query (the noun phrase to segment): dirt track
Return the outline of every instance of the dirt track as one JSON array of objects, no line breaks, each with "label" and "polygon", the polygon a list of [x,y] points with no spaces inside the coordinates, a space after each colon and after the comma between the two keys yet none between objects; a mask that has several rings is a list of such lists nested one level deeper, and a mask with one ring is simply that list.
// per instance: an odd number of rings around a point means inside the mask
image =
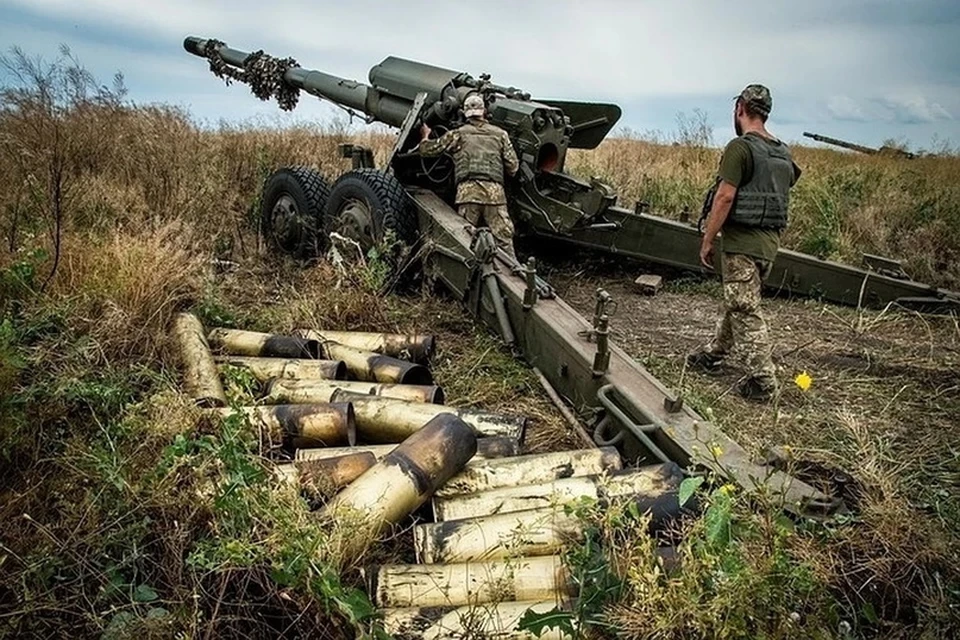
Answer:
[{"label": "dirt track", "polygon": [[[670,386],[682,386],[699,410],[711,407],[718,423],[745,446],[788,445],[812,448],[827,446],[834,435],[816,427],[828,427],[829,415],[845,410],[860,420],[869,421],[902,444],[921,438],[932,438],[946,446],[960,412],[960,330],[956,318],[924,317],[912,312],[864,311],[824,304],[813,300],[765,298],[764,303],[783,391],[779,404],[758,405],[741,400],[734,388],[743,372],[733,366],[716,378],[682,369],[685,355],[710,339],[721,310],[719,283],[665,274],[663,289],[655,296],[642,296],[633,291],[632,280],[642,272],[639,268],[609,267],[579,267],[566,265],[552,269],[547,276],[562,298],[587,317],[592,317],[597,286],[602,286],[619,304],[611,323],[614,341]],[[805,394],[792,381],[802,370],[813,376],[813,386]]]}]

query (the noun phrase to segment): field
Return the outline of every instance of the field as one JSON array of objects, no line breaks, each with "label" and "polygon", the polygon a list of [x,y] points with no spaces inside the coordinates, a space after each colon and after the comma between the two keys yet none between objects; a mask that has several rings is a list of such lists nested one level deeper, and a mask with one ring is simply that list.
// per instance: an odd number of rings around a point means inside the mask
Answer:
[{"label": "field", "polygon": [[[434,371],[450,403],[521,412],[532,417],[532,449],[577,442],[527,369],[443,295],[379,294],[382,277],[376,266],[346,274],[327,262],[307,267],[268,253],[257,233],[259,187],[278,166],[303,163],[335,176],[346,168],[336,146],[348,140],[371,146],[382,159],[392,139],[378,130],[351,135],[339,122],[282,130],[256,123],[202,131],[186,114],[163,106],[131,107],[119,86],[105,88],[66,59],[46,69],[14,56],[0,102],[0,390],[0,518],[0,635],[12,637],[198,638],[355,637],[372,611],[358,586],[357,567],[385,559],[379,546],[362,557],[345,557],[337,548],[350,531],[317,523],[304,502],[280,491],[251,434],[230,421],[212,429],[181,394],[166,335],[173,313],[192,309],[207,325],[282,332],[305,325],[371,330],[436,332],[441,350]],[[786,382],[803,370],[814,379],[808,393],[791,387],[778,407],[753,407],[727,391],[735,376],[709,378],[682,371],[682,354],[709,335],[719,303],[716,284],[669,274],[667,290],[657,298],[639,299],[624,287],[634,268],[599,262],[551,265],[550,280],[583,313],[597,284],[604,284],[622,301],[613,338],[758,456],[768,446],[790,447],[799,458],[850,474],[856,515],[827,525],[796,528],[724,487],[711,495],[714,518],[690,523],[683,578],[667,580],[651,566],[647,547],[615,514],[592,514],[603,552],[590,557],[618,587],[597,583],[590,613],[619,628],[624,637],[677,638],[950,637],[959,631],[960,455],[955,448],[960,399],[960,328],[956,319],[843,309],[808,301],[769,301],[779,360]],[[805,173],[795,192],[787,246],[855,264],[861,252],[896,256],[916,279],[960,290],[960,157],[949,156],[906,161],[798,147],[795,154]],[[682,127],[672,141],[627,134],[568,158],[569,172],[609,180],[628,207],[639,198],[666,216],[697,210],[720,153],[704,131]],[[243,380],[236,380],[231,393],[243,395]]]}]

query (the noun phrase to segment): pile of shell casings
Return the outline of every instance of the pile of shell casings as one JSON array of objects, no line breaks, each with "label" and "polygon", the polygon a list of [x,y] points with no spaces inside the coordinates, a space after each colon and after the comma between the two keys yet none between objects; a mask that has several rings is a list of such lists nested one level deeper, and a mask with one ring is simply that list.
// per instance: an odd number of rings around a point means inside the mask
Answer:
[{"label": "pile of shell casings", "polygon": [[[356,553],[416,512],[431,511],[414,526],[415,563],[369,566],[364,569],[369,595],[384,614],[384,630],[395,637],[437,638],[496,632],[498,638],[532,637],[513,630],[525,612],[569,608],[578,594],[577,582],[562,560],[563,548],[582,539],[585,525],[564,506],[587,498],[601,502],[627,498],[652,515],[651,527],[661,526],[678,514],[677,492],[682,476],[679,466],[669,463],[626,469],[617,450],[606,447],[521,455],[527,423],[525,417],[448,406],[428,366],[436,349],[434,336],[303,330],[287,336],[215,327],[207,333],[193,314],[178,314],[173,325],[187,393],[200,405],[225,416],[240,410],[259,429],[267,448],[277,448],[293,462],[277,464],[279,474],[309,499],[321,502],[320,515],[357,524]],[[220,375],[227,366],[246,370],[262,387],[255,405],[229,408]]]}]

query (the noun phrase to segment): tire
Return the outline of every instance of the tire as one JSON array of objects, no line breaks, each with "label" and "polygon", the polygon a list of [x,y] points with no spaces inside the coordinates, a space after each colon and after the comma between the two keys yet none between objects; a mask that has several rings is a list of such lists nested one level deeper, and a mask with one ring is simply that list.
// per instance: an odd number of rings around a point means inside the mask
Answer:
[{"label": "tire", "polygon": [[325,246],[326,236],[320,232],[324,226],[324,210],[331,192],[330,185],[322,175],[312,168],[299,166],[282,168],[273,173],[266,181],[262,192],[260,218],[261,229],[269,244],[283,252],[302,258],[312,258],[319,254]]},{"label": "tire", "polygon": [[372,168],[363,168],[344,173],[333,185],[324,214],[328,232],[335,231],[358,242],[364,252],[385,241],[390,233],[406,247],[415,244],[418,238],[418,219],[413,203],[400,182],[393,176]]}]

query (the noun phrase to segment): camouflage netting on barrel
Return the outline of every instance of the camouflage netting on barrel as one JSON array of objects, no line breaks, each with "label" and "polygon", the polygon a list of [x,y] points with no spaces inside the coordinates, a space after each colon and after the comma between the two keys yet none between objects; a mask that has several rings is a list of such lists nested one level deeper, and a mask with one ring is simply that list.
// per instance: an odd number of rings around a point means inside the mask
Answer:
[{"label": "camouflage netting on barrel", "polygon": [[251,88],[252,93],[264,102],[274,96],[281,109],[291,111],[296,107],[299,97],[299,89],[283,80],[285,74],[290,68],[301,67],[294,58],[277,58],[269,55],[260,50],[250,53],[244,62],[244,69],[239,69],[227,64],[215,51],[226,43],[211,39],[206,41],[202,52],[209,62],[210,70],[229,85],[231,79],[248,84]]}]

